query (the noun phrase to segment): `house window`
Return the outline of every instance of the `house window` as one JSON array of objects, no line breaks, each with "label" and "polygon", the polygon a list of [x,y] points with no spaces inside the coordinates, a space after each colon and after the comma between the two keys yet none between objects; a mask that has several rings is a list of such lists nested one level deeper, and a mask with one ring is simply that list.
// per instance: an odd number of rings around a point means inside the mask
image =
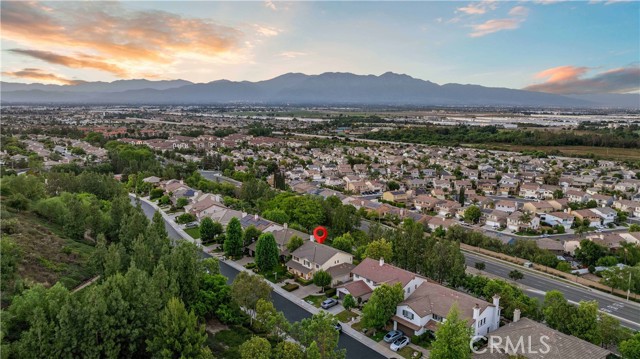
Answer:
[{"label": "house window", "polygon": [[412,320],[414,319],[414,314],[406,310],[404,310],[403,309],[402,314],[404,317],[409,319]]},{"label": "house window", "polygon": [[317,263],[316,266],[317,269],[320,268],[320,267]]},{"label": "house window", "polygon": [[432,314],[432,318],[433,320],[441,322],[443,318],[443,317],[440,316],[436,314]]},{"label": "house window", "polygon": [[309,261],[305,260],[304,263],[305,266],[309,267],[310,265]]}]

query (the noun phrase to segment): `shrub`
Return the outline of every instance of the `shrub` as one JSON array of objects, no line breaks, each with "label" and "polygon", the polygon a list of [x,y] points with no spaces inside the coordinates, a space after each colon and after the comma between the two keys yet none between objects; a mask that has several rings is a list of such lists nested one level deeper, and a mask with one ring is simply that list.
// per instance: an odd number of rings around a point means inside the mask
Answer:
[{"label": "shrub", "polygon": [[289,292],[291,292],[299,288],[299,285],[294,283],[290,283],[283,285],[282,288]]},{"label": "shrub", "polygon": [[247,263],[244,267],[248,269],[252,269],[257,267],[255,266],[257,266],[255,262],[249,262],[251,263]]},{"label": "shrub", "polygon": [[309,285],[313,283],[313,280],[305,280],[305,279],[301,277],[297,277],[296,276],[295,281],[299,283],[303,286],[305,286]]},{"label": "shrub", "polygon": [[328,297],[332,297],[336,295],[336,290],[337,292],[336,288],[330,288],[325,291],[325,295]]},{"label": "shrub", "polygon": [[184,224],[192,222],[196,220],[196,218],[193,214],[189,213],[184,213],[176,217],[176,223],[180,224]]}]

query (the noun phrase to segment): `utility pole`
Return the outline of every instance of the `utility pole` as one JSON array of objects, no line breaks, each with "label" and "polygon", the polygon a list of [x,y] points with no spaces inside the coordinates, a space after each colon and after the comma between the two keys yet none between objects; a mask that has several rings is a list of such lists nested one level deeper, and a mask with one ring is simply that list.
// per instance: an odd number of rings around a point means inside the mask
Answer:
[{"label": "utility pole", "polygon": [[629,274],[628,286],[627,297],[627,303],[629,300],[630,294],[631,282],[631,278],[632,272],[630,269]]}]

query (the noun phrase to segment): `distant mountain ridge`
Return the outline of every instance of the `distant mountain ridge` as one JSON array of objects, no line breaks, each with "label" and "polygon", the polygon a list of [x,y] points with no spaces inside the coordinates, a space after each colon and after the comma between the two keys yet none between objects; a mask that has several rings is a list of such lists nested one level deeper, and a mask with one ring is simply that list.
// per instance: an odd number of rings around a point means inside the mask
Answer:
[{"label": "distant mountain ridge", "polygon": [[255,82],[220,80],[204,83],[194,83],[183,80],[157,81],[143,80],[120,80],[112,82],[85,82],[74,85],[21,84],[1,82],[1,103],[64,104],[218,104],[247,103],[271,105],[334,105],[425,106],[533,106],[560,107],[599,107],[606,106],[640,108],[640,95],[617,95],[613,94],[568,96],[504,88],[495,88],[476,85],[448,84],[440,85],[406,75],[389,72],[379,75],[358,75],[350,73],[329,72],[317,75],[307,75],[299,73],[287,73],[269,80]]}]

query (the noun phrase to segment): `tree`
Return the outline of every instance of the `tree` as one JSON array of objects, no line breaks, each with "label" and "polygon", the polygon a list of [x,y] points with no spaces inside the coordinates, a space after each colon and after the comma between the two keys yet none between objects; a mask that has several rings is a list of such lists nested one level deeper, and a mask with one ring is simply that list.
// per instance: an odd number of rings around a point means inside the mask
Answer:
[{"label": "tree", "polygon": [[617,346],[620,342],[625,336],[625,330],[620,325],[620,321],[607,314],[601,313],[599,315],[599,323],[598,327],[599,331],[599,336],[601,340],[600,345],[605,348],[609,348],[613,346]]},{"label": "tree", "polygon": [[339,337],[339,333],[335,330],[334,325],[336,320],[334,316],[324,311],[319,312],[310,318],[306,318],[299,322],[294,324],[293,335],[303,346],[307,347],[307,359],[313,358],[328,359],[338,359],[345,358],[346,354],[344,350],[337,350],[337,346]]},{"label": "tree", "polygon": [[155,337],[147,341],[148,349],[154,357],[163,358],[176,358],[180,357],[189,358],[214,358],[206,345],[207,336],[204,329],[204,325],[199,325],[197,319],[193,311],[187,312],[183,303],[177,298],[170,299],[165,308],[160,315],[160,321],[156,329]]},{"label": "tree", "polygon": [[324,293],[324,288],[330,285],[332,281],[332,275],[327,272],[323,270],[320,270],[314,273],[313,280],[314,284],[322,288],[322,289]]},{"label": "tree", "polygon": [[626,340],[621,342],[619,348],[620,353],[623,355],[623,358],[640,358],[640,332],[637,332],[634,336]]},{"label": "tree", "polygon": [[341,250],[350,254],[353,248],[353,237],[348,233],[345,234],[336,238],[332,241],[332,246],[337,249]]},{"label": "tree", "polygon": [[177,199],[176,204],[176,208],[181,209],[185,207],[185,206],[189,204],[189,200],[185,197],[181,197]]},{"label": "tree", "polygon": [[585,239],[580,242],[580,246],[575,252],[575,257],[584,264],[588,266],[595,265],[600,258],[606,256],[608,251],[606,248],[588,239]]},{"label": "tree", "polygon": [[222,229],[222,225],[218,223],[218,226],[216,226],[213,220],[209,217],[206,217],[201,220],[200,225],[200,232],[201,238],[203,242],[208,242],[212,241],[219,235],[223,233]]},{"label": "tree", "polygon": [[475,264],[475,268],[482,271],[483,270],[486,268],[486,264],[483,262],[476,262]]},{"label": "tree", "polygon": [[350,312],[352,308],[356,307],[357,304],[355,299],[351,294],[347,294],[343,299],[343,306],[346,310]]},{"label": "tree", "polygon": [[224,242],[224,249],[225,255],[232,258],[239,257],[242,255],[243,245],[243,235],[242,228],[240,222],[238,218],[234,217],[229,222],[227,226],[226,233],[226,238]]},{"label": "tree", "polygon": [[464,206],[466,198],[465,195],[465,187],[463,186],[462,185],[459,191],[458,197],[458,201],[461,206]]},{"label": "tree", "polygon": [[160,188],[155,188],[150,191],[150,200],[154,200],[160,198],[164,195],[164,190]]},{"label": "tree", "polygon": [[190,213],[184,213],[176,217],[175,221],[179,224],[184,224],[193,222],[197,220],[196,216]]},{"label": "tree", "polygon": [[556,189],[558,190],[554,190],[553,194],[553,198],[556,199],[562,199],[564,196],[564,192],[560,189]]},{"label": "tree", "polygon": [[377,260],[383,258],[385,262],[391,262],[393,257],[393,250],[392,243],[383,238],[373,241],[366,246],[365,257],[371,258]]},{"label": "tree", "polygon": [[292,236],[287,244],[287,248],[289,252],[290,253],[291,253],[300,247],[304,244],[303,239],[297,236]]},{"label": "tree", "polygon": [[572,313],[575,308],[570,304],[567,301],[562,293],[553,289],[552,291],[546,292],[542,308],[545,321],[549,327],[550,327],[566,334],[569,334],[569,327]]},{"label": "tree", "polygon": [[273,351],[273,357],[280,359],[305,359],[305,354],[302,348],[299,344],[288,341],[282,341],[276,345]]},{"label": "tree", "polygon": [[247,227],[244,233],[244,247],[248,246],[252,243],[257,240],[262,233],[261,231],[257,229],[254,225],[249,225],[251,226]]},{"label": "tree", "polygon": [[559,261],[558,266],[557,264],[556,269],[567,273],[571,271],[571,266],[568,262],[564,261]]},{"label": "tree", "polygon": [[260,236],[256,245],[256,263],[261,272],[264,273],[268,272],[274,269],[278,264],[279,251],[274,237],[272,233],[264,233],[260,235]]},{"label": "tree", "polygon": [[369,300],[363,307],[363,324],[367,327],[377,329],[382,329],[395,312],[398,304],[404,299],[404,290],[401,284],[398,283],[391,285],[385,283],[374,290]]},{"label": "tree", "polygon": [[256,319],[254,326],[258,330],[273,336],[278,340],[282,340],[286,339],[286,335],[290,330],[290,324],[282,312],[278,312],[271,301],[262,299],[259,299],[256,306]]},{"label": "tree", "polygon": [[445,321],[439,325],[435,333],[436,339],[433,343],[430,353],[430,358],[435,359],[458,359],[471,358],[472,356],[469,345],[472,334],[472,330],[468,325],[466,319],[461,318],[457,303],[453,303]]},{"label": "tree", "polygon": [[599,345],[601,341],[598,319],[599,307],[597,301],[581,301],[576,309],[572,311],[571,320],[568,327],[570,334],[594,344]]},{"label": "tree", "polygon": [[523,273],[516,269],[515,269],[509,272],[509,278],[515,281],[523,279],[524,277]]},{"label": "tree", "polygon": [[266,300],[269,299],[272,288],[262,277],[256,275],[252,275],[245,271],[241,271],[234,280],[231,286],[231,297],[238,305],[251,313],[255,312],[258,300],[262,299]]},{"label": "tree", "polygon": [[640,232],[640,224],[639,224],[634,223],[629,226],[629,232]]},{"label": "tree", "polygon": [[464,217],[465,221],[472,223],[478,223],[479,220],[482,214],[482,213],[479,207],[472,205],[467,208],[464,212]]},{"label": "tree", "polygon": [[156,211],[153,216],[152,221],[150,225],[152,229],[156,232],[160,239],[164,239],[168,237],[168,233],[167,233],[164,220],[161,213],[158,211]]},{"label": "tree", "polygon": [[400,186],[397,182],[393,181],[389,181],[387,184],[388,187],[390,191],[394,191],[399,189],[400,187]]},{"label": "tree", "polygon": [[461,283],[464,279],[466,266],[464,257],[459,247],[459,243],[455,241],[445,240],[439,240],[434,245],[428,256],[424,259],[423,267],[424,273],[440,283],[447,283],[455,287]]},{"label": "tree", "polygon": [[268,340],[257,336],[252,336],[252,338],[244,343],[239,347],[240,355],[242,359],[270,359],[271,355],[271,346]]}]

